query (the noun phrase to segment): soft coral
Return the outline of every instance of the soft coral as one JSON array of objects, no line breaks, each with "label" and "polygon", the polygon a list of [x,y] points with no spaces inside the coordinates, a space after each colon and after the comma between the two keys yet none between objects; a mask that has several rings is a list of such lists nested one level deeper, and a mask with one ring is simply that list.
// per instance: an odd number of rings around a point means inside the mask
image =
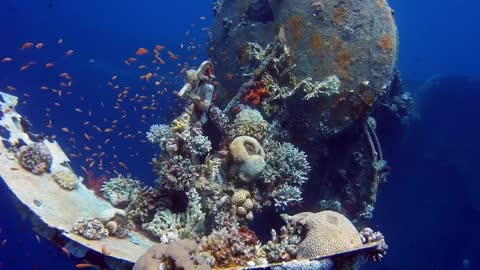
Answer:
[{"label": "soft coral", "polygon": [[267,96],[270,94],[269,93],[263,82],[264,81],[260,81],[248,91],[244,98],[244,102],[247,103],[251,101],[252,104],[256,106],[261,103],[263,97]]}]

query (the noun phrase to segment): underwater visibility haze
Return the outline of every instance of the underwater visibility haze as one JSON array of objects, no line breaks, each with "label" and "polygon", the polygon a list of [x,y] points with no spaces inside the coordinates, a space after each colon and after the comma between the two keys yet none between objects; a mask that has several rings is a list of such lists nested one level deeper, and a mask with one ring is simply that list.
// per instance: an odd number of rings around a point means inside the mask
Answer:
[{"label": "underwater visibility haze", "polygon": [[478,246],[480,219],[480,184],[476,167],[480,154],[480,130],[478,126],[480,77],[476,12],[479,4],[473,1],[327,0],[104,1],[4,0],[0,2],[0,180],[0,269],[124,269],[145,270],[168,269],[368,269],[385,270],[408,269],[480,269]]}]

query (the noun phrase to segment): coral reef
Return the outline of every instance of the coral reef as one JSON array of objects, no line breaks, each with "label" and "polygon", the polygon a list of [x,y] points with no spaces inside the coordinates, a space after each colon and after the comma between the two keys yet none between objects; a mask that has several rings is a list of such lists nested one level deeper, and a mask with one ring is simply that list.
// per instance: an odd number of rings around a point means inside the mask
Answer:
[{"label": "coral reef", "polygon": [[140,181],[132,179],[130,176],[124,177],[120,175],[114,178],[110,178],[107,182],[103,183],[101,190],[102,193],[105,198],[110,201],[111,204],[116,207],[126,207],[130,202],[134,201],[137,195],[141,191],[141,186]]},{"label": "coral reef", "polygon": [[196,182],[200,175],[200,171],[198,167],[194,165],[190,159],[183,157],[179,155],[175,155],[175,156],[171,158],[158,163],[157,168],[157,174],[159,175],[159,179],[157,181],[158,185],[169,190],[187,191],[194,187]]},{"label": "coral reef", "polygon": [[145,223],[152,221],[157,211],[164,209],[169,205],[168,198],[158,189],[151,187],[144,187],[138,192],[133,201],[129,204],[125,210],[129,219],[135,222],[140,224]]},{"label": "coral reef", "polygon": [[185,238],[194,239],[198,234],[204,230],[205,214],[201,208],[199,195],[191,191],[190,198],[186,212],[176,213],[172,213],[169,209],[157,212],[151,222],[142,224],[142,228],[151,234],[159,238],[162,242],[169,243],[177,238],[171,236],[177,236],[183,239]]},{"label": "coral reef", "polygon": [[53,178],[58,185],[62,188],[66,190],[73,190],[77,189],[80,182],[80,180],[72,171],[68,170],[58,170],[60,171],[55,171],[52,175]]},{"label": "coral reef", "polygon": [[263,148],[255,138],[246,136],[241,136],[235,138],[231,143],[229,147],[231,156],[233,163],[231,167],[231,173],[235,176],[242,181],[249,182],[253,180],[258,177],[265,167],[265,154]]},{"label": "coral reef", "polygon": [[261,247],[263,251],[266,255],[268,262],[272,263],[286,261],[290,261],[297,257],[298,247],[302,240],[300,233],[294,226],[282,226],[280,229],[280,235],[277,235],[277,233],[273,228],[271,231],[271,239],[265,244]]},{"label": "coral reef", "polygon": [[172,131],[168,125],[156,124],[151,126],[149,132],[146,133],[146,136],[149,142],[160,145],[162,149],[165,149],[166,141],[173,136]]},{"label": "coral reef", "polygon": [[367,227],[360,231],[360,235],[362,243],[365,244],[376,242],[379,243],[375,250],[371,251],[368,252],[367,257],[371,260],[376,262],[381,261],[386,254],[387,250],[388,250],[388,246],[382,233],[380,232],[375,232],[370,228]]},{"label": "coral reef", "polygon": [[128,234],[134,227],[133,223],[129,220],[125,211],[121,209],[114,208],[110,208],[105,210],[101,212],[98,218],[109,232],[109,236],[115,236],[119,238],[124,238],[128,237]]},{"label": "coral reef", "polygon": [[203,258],[212,267],[247,266],[257,258],[262,258],[263,255],[259,245],[257,237],[254,232],[249,229],[244,225],[239,228],[228,229],[226,228],[213,232],[207,236],[202,237],[199,244],[199,252],[198,256]]},{"label": "coral reef", "polygon": [[18,160],[21,166],[32,173],[37,175],[41,174],[45,172],[49,172],[51,167],[53,158],[48,148],[45,144],[41,143],[33,143],[26,146],[21,146],[17,153]]},{"label": "coral reef", "polygon": [[244,218],[250,221],[253,220],[253,213],[258,207],[258,205],[251,196],[250,192],[248,190],[240,189],[239,189],[232,195],[231,200],[232,207],[231,211],[240,218]]},{"label": "coral reef", "polygon": [[133,268],[133,270],[147,270],[170,269],[199,270],[207,270],[211,268],[202,261],[198,260],[192,259],[192,254],[196,251],[198,247],[196,242],[192,240],[179,240],[169,244],[158,244],[153,246],[143,255],[138,259]]},{"label": "coral reef", "polygon": [[269,130],[269,126],[268,122],[264,120],[260,112],[254,109],[246,108],[241,111],[237,114],[235,119],[233,123],[234,131],[236,136],[248,136],[253,137],[258,140],[261,140],[267,136]]}]

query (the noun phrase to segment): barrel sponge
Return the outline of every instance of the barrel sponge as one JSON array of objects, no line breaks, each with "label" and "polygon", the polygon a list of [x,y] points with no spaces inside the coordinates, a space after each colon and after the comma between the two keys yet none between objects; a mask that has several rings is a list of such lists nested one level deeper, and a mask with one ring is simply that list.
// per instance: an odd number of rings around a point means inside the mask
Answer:
[{"label": "barrel sponge", "polygon": [[258,176],[262,172],[266,165],[265,160],[265,154],[263,148],[255,138],[247,136],[239,136],[232,141],[229,147],[231,157],[233,161],[232,171],[239,179],[244,181],[249,182]]},{"label": "barrel sponge", "polygon": [[324,211],[316,213],[305,212],[292,216],[290,222],[303,225],[306,229],[306,238],[299,244],[297,256],[298,259],[309,259],[324,256],[328,256],[362,247],[362,242],[359,233],[355,227],[346,217],[339,213],[332,211]]}]

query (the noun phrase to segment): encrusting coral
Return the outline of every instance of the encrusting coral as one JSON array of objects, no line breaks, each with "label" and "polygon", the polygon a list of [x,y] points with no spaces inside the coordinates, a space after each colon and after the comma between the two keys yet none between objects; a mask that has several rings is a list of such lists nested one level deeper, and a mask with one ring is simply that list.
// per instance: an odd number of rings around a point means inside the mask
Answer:
[{"label": "encrusting coral", "polygon": [[255,138],[247,136],[239,136],[234,139],[231,143],[229,147],[231,156],[233,163],[231,167],[231,173],[237,177],[242,181],[249,182],[253,180],[258,177],[265,167],[265,153],[261,145]]},{"label": "encrusting coral", "polygon": [[26,146],[22,146],[17,153],[18,160],[21,166],[25,169],[31,172],[31,173],[39,175],[45,172],[49,172],[52,164],[53,158],[48,148],[45,144],[41,143],[33,143]]},{"label": "encrusting coral", "polygon": [[66,190],[73,190],[77,189],[80,181],[76,175],[72,172],[69,170],[58,170],[60,171],[55,171],[52,175],[53,178],[58,185],[62,188]]},{"label": "encrusting coral", "polygon": [[106,229],[102,223],[98,218],[93,218],[95,219],[86,219],[76,222],[73,226],[72,231],[76,234],[81,236],[89,240],[99,240],[103,238],[107,238],[109,234],[108,230]]}]

